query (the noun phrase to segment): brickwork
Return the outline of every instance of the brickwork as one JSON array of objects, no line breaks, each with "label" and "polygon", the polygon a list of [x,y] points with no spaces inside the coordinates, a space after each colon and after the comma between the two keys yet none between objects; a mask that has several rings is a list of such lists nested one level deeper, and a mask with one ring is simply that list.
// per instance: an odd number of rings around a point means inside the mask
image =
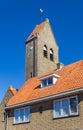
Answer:
[{"label": "brickwork", "polygon": [[[81,94],[79,94],[78,97],[79,111],[79,115],[77,116],[69,117],[57,119],[53,119],[53,101],[44,102],[30,106],[31,115],[30,116],[30,121],[29,123],[25,123],[21,124],[13,125],[13,121],[14,111],[12,110],[9,111],[9,118],[8,123],[9,121],[8,126],[9,126],[8,130],[83,130],[83,93]],[[42,113],[39,112],[40,108],[41,105],[43,111],[42,112]]]},{"label": "brickwork", "polygon": [[12,96],[13,96],[12,92],[8,89],[0,105],[0,130],[5,130],[5,112],[4,107]]},{"label": "brickwork", "polygon": [[[37,75],[38,73],[38,75],[49,71],[52,70],[56,69],[57,68],[56,64],[58,61],[58,46],[55,39],[50,26],[48,22],[42,31],[38,36],[38,63],[37,61],[38,65],[37,63],[38,67],[37,65],[38,69]],[[43,48],[45,44],[47,46],[48,58],[45,58],[43,55]],[[50,50],[52,47],[54,54],[54,61],[51,61],[50,58]]]},{"label": "brickwork", "polygon": [[[26,43],[26,79],[32,78],[31,77],[31,71],[33,76],[33,77],[49,71],[55,69],[56,69],[56,64],[58,61],[58,46],[55,39],[52,31],[50,26],[50,22],[49,24],[48,20],[45,26],[39,34],[37,34],[37,38],[34,39],[34,38],[31,40],[27,42]],[[45,58],[43,55],[43,48],[45,44],[47,46],[48,54],[48,58]],[[50,58],[50,51],[51,47],[53,49],[54,57],[54,61],[51,61]],[[32,49],[29,48],[33,47],[32,48]]]}]

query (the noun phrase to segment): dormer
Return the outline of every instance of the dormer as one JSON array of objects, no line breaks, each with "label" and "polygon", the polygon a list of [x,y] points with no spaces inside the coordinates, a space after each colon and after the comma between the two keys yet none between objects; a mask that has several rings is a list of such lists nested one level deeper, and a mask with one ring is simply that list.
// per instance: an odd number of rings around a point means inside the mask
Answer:
[{"label": "dormer", "polygon": [[39,79],[41,82],[41,88],[42,88],[46,87],[51,86],[56,83],[56,82],[60,76],[56,74],[49,74],[51,75],[47,75],[39,78]]}]

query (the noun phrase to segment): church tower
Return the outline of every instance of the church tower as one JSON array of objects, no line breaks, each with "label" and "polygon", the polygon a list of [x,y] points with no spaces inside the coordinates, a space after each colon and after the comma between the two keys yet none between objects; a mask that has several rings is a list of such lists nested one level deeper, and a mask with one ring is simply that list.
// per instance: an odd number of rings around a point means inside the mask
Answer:
[{"label": "church tower", "polygon": [[53,33],[48,19],[47,19],[39,25],[38,24],[27,39],[26,42],[26,80],[30,78],[41,74],[57,68],[57,63],[59,62],[58,59],[58,46],[56,42],[56,40]]}]

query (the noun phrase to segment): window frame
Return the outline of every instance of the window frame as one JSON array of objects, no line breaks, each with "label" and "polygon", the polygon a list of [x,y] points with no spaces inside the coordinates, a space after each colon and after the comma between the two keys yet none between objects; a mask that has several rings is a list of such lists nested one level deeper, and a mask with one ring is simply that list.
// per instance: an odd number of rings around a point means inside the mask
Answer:
[{"label": "window frame", "polygon": [[[68,97],[66,98],[58,99],[53,101],[53,118],[60,118],[74,116],[79,115],[78,108],[78,96],[77,95],[75,96]],[[70,99],[73,99],[71,98],[76,98],[76,104],[77,112],[73,113],[71,113],[70,104]],[[69,111],[68,115],[64,115],[63,113],[63,109],[61,104],[63,103],[61,102],[67,99],[68,101],[68,111]],[[61,115],[60,116],[56,116],[56,108],[55,103],[57,102],[60,101],[61,109],[60,107]]]},{"label": "window frame", "polygon": [[[30,122],[30,106],[26,107],[25,107],[14,109],[14,113],[13,124],[18,124],[23,123]],[[18,116],[18,122],[15,121],[15,111],[17,111],[17,109],[19,113]],[[26,117],[25,113],[26,115],[25,110],[27,107],[28,109],[28,114],[29,112],[28,117],[29,117],[27,121],[26,119]],[[20,112],[23,108],[24,112],[23,119],[21,122],[21,117]]]},{"label": "window frame", "polygon": [[[41,88],[45,88],[49,86],[51,86],[56,83],[58,79],[60,76],[56,74],[49,74],[51,75],[47,75],[39,78],[39,79],[41,82]],[[46,86],[43,86],[43,80],[49,80],[51,77],[52,79],[52,84],[48,84],[48,82]],[[47,82],[48,81],[46,81],[46,82]]]},{"label": "window frame", "polygon": [[[53,77],[48,77],[50,78],[43,79],[41,82],[41,88],[43,88],[53,85],[54,83]],[[49,79],[52,79],[52,83],[49,84]],[[43,85],[43,81],[46,80],[46,85]]]}]

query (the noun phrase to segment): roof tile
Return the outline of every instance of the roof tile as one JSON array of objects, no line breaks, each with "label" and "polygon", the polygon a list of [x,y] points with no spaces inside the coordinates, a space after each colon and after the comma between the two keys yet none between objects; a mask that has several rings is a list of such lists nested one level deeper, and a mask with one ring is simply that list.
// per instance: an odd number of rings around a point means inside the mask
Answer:
[{"label": "roof tile", "polygon": [[[38,78],[38,76],[30,79],[25,82],[25,83],[18,92],[17,94],[10,99],[7,105],[9,106],[12,105],[28,101],[44,97],[49,96],[56,94],[63,93],[61,92],[66,92],[72,90],[80,88],[83,88],[83,60],[80,61],[75,63],[74,63],[64,67],[60,70],[54,70],[39,76]],[[54,73],[60,75],[60,77],[55,84],[49,87],[43,88],[40,87],[41,82],[40,82],[39,78],[42,76],[49,75],[47,74],[51,74]]]}]

